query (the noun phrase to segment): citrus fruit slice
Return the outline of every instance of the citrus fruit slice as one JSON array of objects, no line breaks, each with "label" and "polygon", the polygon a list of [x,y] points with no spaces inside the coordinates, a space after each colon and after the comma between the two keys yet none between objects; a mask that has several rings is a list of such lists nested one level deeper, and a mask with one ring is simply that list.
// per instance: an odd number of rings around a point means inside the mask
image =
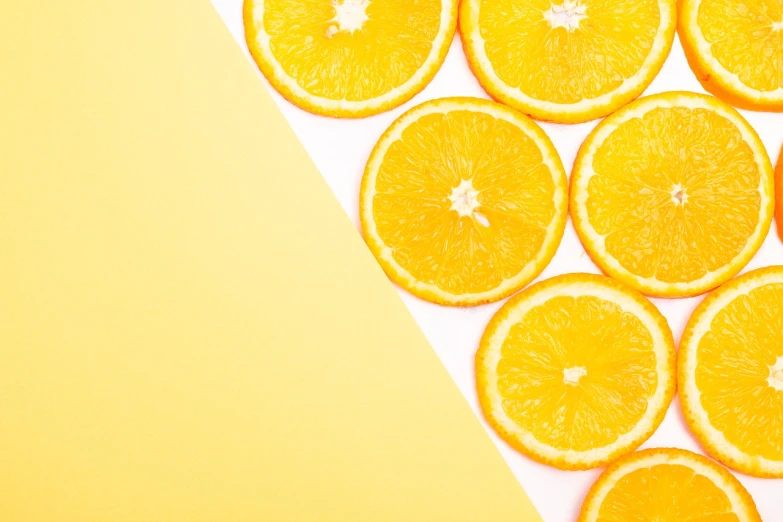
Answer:
[{"label": "citrus fruit slice", "polygon": [[691,93],[665,93],[637,100],[601,122],[584,143],[578,153],[571,181],[571,211],[575,227],[586,250],[603,271],[648,295],[674,297],[697,295],[718,286],[738,273],[759,249],[770,227],[774,208],[773,172],[769,158],[757,134],[735,109],[715,98]]},{"label": "citrus fruit slice", "polygon": [[686,522],[762,522],[753,500],[742,484],[725,469],[705,457],[685,450],[672,448],[642,450],[625,456],[607,468],[591,488],[583,504],[578,522]]},{"label": "citrus fruit slice", "polygon": [[752,271],[727,283],[709,295],[697,308],[690,319],[681,341],[678,368],[681,386],[681,402],[685,418],[691,430],[711,455],[733,468],[750,475],[765,477],[783,477],[783,267],[771,267]]},{"label": "citrus fruit slice", "polygon": [[676,28],[676,0],[463,0],[460,7],[459,28],[469,65],[483,87],[492,97],[539,119],[564,123],[584,122],[609,114],[640,95],[660,70],[671,48]]},{"label": "citrus fruit slice", "polygon": [[443,63],[456,29],[458,0],[433,0],[424,2],[419,0],[244,0],[244,20],[246,39],[250,52],[263,73],[274,87],[292,103],[310,112],[334,117],[362,117],[386,111],[407,101],[426,86]]},{"label": "citrus fruit slice", "polygon": [[783,240],[783,148],[782,148],[778,159],[775,178],[776,196],[777,208],[776,212],[777,218],[777,228],[779,237]]},{"label": "citrus fruit slice", "polygon": [[679,5],[679,31],[683,47],[690,66],[706,90],[739,107],[754,110],[783,111],[783,4],[778,0],[682,0]]},{"label": "citrus fruit slice", "polygon": [[424,103],[403,114],[381,137],[368,162],[361,185],[360,216],[366,241],[388,276],[413,294],[430,301],[447,305],[470,306],[499,300],[515,292],[536,277],[552,258],[563,234],[567,213],[567,178],[554,146],[544,133],[532,120],[505,106],[485,100],[466,98],[448,98]]},{"label": "citrus fruit slice", "polygon": [[549,279],[531,286],[505,304],[491,320],[483,336],[476,357],[476,379],[479,400],[486,419],[499,435],[513,447],[535,460],[562,469],[586,469],[604,465],[635,449],[651,435],[661,422],[675,392],[675,350],[671,332],[665,319],[651,303],[640,294],[607,277],[585,274],[570,274]]}]

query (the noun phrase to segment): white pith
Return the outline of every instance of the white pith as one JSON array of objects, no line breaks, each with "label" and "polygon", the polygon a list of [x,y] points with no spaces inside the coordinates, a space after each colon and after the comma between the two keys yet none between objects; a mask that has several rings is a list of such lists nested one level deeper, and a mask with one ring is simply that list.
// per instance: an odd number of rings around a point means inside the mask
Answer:
[{"label": "white pith", "polygon": [[579,28],[580,21],[586,17],[587,6],[579,4],[579,1],[565,0],[564,4],[553,4],[550,9],[544,12],[544,18],[551,23],[552,28],[563,27],[569,31],[573,31]]},{"label": "white pith", "polygon": [[465,4],[465,18],[460,20],[461,27],[480,67],[481,73],[487,76],[492,86],[492,96],[509,103],[515,100],[542,113],[542,118],[554,113],[576,115],[588,112],[598,107],[610,105],[617,99],[635,92],[628,101],[639,94],[652,79],[654,66],[664,60],[671,47],[676,14],[669,2],[662,0],[658,2],[660,13],[660,24],[649,53],[636,75],[625,79],[617,89],[592,99],[584,99],[576,103],[564,104],[540,100],[527,95],[517,88],[507,85],[496,73],[486,53],[478,22],[481,0],[463,0]]},{"label": "white pith", "polygon": [[[410,97],[417,86],[430,79],[441,64],[441,57],[445,58],[445,52],[451,44],[455,22],[455,13],[458,0],[441,0],[440,24],[437,35],[433,41],[430,53],[423,64],[410,79],[401,85],[380,96],[368,100],[358,101],[331,99],[311,94],[299,85],[296,80],[286,73],[272,52],[269,37],[264,26],[264,10],[265,0],[254,0],[252,7],[252,20],[256,34],[255,42],[260,53],[273,70],[272,74],[276,82],[294,98],[313,104],[323,111],[335,112],[340,111],[350,112],[365,111],[374,111],[391,104],[398,104]],[[333,32],[328,27],[326,31]]]},{"label": "white pith", "polygon": [[780,356],[772,366],[770,366],[770,375],[767,381],[770,386],[778,391],[783,391],[783,356]]},{"label": "white pith", "polygon": [[[695,48],[697,58],[715,81],[732,91],[737,93],[744,98],[753,100],[762,103],[770,103],[775,104],[783,102],[783,85],[774,91],[759,91],[752,88],[741,81],[738,74],[728,71],[711,53],[711,45],[705,38],[697,22],[698,18],[698,11],[702,0],[684,0],[683,23],[689,30],[689,41]],[[783,28],[783,20],[772,24],[774,30]]]},{"label": "white pith", "polygon": [[[400,279],[404,279],[416,292],[435,296],[447,303],[458,301],[462,304],[487,300],[518,287],[521,281],[530,280],[541,271],[543,263],[549,258],[559,242],[567,211],[567,180],[565,171],[554,147],[544,133],[535,123],[514,111],[499,104],[477,99],[472,107],[464,98],[451,99],[447,98],[424,103],[404,114],[389,129],[376,146],[365,171],[361,216],[365,237],[370,238],[381,250],[376,255],[391,266]],[[553,198],[555,213],[546,230],[545,239],[538,255],[526,265],[522,271],[513,277],[506,279],[496,288],[486,292],[456,295],[445,291],[435,285],[419,281],[395,261],[391,249],[384,244],[376,228],[373,216],[373,200],[376,194],[376,180],[378,171],[390,146],[401,137],[403,132],[409,125],[428,114],[446,113],[456,111],[475,110],[506,121],[523,129],[541,150],[543,162],[553,175],[555,188]]]},{"label": "white pith", "polygon": [[577,385],[582,377],[584,377],[587,373],[586,368],[578,366],[580,367],[572,367],[563,369],[564,377],[564,383],[570,385]]},{"label": "white pith", "polygon": [[336,31],[344,31],[352,34],[356,31],[361,29],[368,17],[365,11],[369,5],[369,0],[332,0],[335,11],[334,25],[329,27],[336,27]]},{"label": "white pith", "polygon": [[683,450],[675,454],[669,455],[663,453],[651,452],[647,455],[606,471],[600,478],[591,492],[590,504],[580,518],[580,522],[594,522],[599,520],[600,509],[607,496],[623,477],[638,470],[660,465],[671,465],[688,467],[697,474],[707,478],[726,494],[731,504],[732,511],[738,518],[740,522],[749,522],[757,520],[754,513],[750,512],[744,499],[738,490],[738,484],[731,480],[731,474],[724,475],[712,467],[690,456]]},{"label": "white pith", "polygon": [[[711,295],[709,304],[701,311],[695,323],[689,323],[680,348],[682,382],[678,383],[682,390],[681,399],[684,408],[692,413],[691,420],[697,425],[692,427],[704,434],[714,447],[715,451],[720,453],[721,459],[743,464],[744,471],[754,468],[763,472],[778,475],[783,474],[783,461],[776,461],[745,453],[728,441],[722,432],[713,427],[706,412],[701,404],[701,393],[697,386],[695,375],[697,364],[697,349],[702,338],[710,329],[711,324],[716,315],[735,299],[748,293],[760,286],[783,283],[783,269],[756,275],[743,276],[732,281]],[[778,364],[783,364],[783,358],[779,358],[777,362],[770,368],[771,374]]]},{"label": "white pith", "polygon": [[[671,364],[670,345],[655,316],[631,296],[609,286],[589,281],[579,283],[565,282],[559,285],[547,287],[526,297],[509,308],[486,341],[482,340],[481,365],[475,371],[485,377],[484,394],[489,402],[489,411],[484,412],[524,447],[545,459],[578,465],[605,461],[617,451],[640,444],[653,431],[659,413],[668,407],[667,392],[674,380]],[[611,444],[585,451],[565,450],[541,442],[530,432],[526,431],[507,415],[503,407],[503,399],[498,392],[499,386],[497,368],[500,361],[502,346],[512,327],[520,321],[530,310],[557,296],[592,296],[617,304],[623,311],[638,317],[647,328],[651,336],[656,360],[657,387],[650,400],[645,414],[631,431],[621,435]]]},{"label": "white pith", "polygon": [[[711,288],[731,277],[750,260],[769,230],[773,209],[771,203],[774,197],[772,166],[766,154],[764,146],[749,124],[732,108],[709,97],[685,93],[668,93],[664,96],[656,95],[638,100],[610,116],[600,124],[582,146],[579,158],[572,174],[572,192],[573,210],[584,229],[580,236],[585,234],[594,253],[614,276],[646,293],[654,295],[693,295]],[[636,118],[641,118],[652,109],[674,107],[710,110],[734,123],[744,141],[749,144],[754,153],[754,159],[761,172],[758,190],[760,195],[760,212],[757,227],[747,240],[745,248],[729,263],[717,270],[707,273],[696,281],[671,283],[659,280],[655,277],[643,278],[631,273],[606,251],[605,238],[597,232],[590,223],[587,212],[588,186],[595,173],[592,165],[595,154],[606,139],[620,126],[627,121]],[[674,201],[676,192],[672,192]]]},{"label": "white pith", "polygon": [[672,203],[677,206],[682,205],[684,206],[688,201],[689,197],[685,188],[680,184],[676,184],[671,191],[672,199]]},{"label": "white pith", "polygon": [[457,212],[459,216],[474,217],[474,212],[480,205],[478,198],[478,192],[473,186],[472,179],[463,179],[458,186],[454,187],[452,193],[448,198],[452,204],[451,209]]}]

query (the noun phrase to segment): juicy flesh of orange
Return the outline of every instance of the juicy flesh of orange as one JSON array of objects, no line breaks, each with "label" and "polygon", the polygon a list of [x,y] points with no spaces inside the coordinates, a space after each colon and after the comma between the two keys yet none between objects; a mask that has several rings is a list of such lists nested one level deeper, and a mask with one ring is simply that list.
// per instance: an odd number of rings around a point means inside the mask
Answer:
[{"label": "juicy flesh of orange", "polygon": [[711,53],[726,70],[737,75],[741,82],[757,91],[768,92],[783,89],[783,0],[702,0],[698,10],[697,23],[706,41],[711,44]]},{"label": "juicy flesh of orange", "polygon": [[440,27],[441,2],[437,0],[428,1],[406,0],[265,0],[263,24],[270,39],[271,51],[287,75],[295,79],[302,88],[313,95],[335,100],[362,101],[380,96],[407,82],[426,61]]},{"label": "juicy flesh of orange", "polygon": [[503,399],[502,408],[511,419],[542,442],[558,449],[583,451],[612,444],[620,436],[632,430],[644,415],[657,386],[656,361],[651,334],[639,318],[622,310],[617,304],[592,296],[559,296],[550,299],[528,311],[520,321],[512,327],[501,349],[501,358],[497,367],[499,393]]},{"label": "juicy flesh of orange", "polygon": [[622,477],[604,499],[599,510],[598,522],[679,522],[684,521],[739,522],[739,518],[732,511],[731,502],[726,494],[711,480],[688,467],[676,464],[660,464],[635,470]]},{"label": "juicy flesh of orange", "polygon": [[745,453],[777,461],[783,461],[783,352],[783,284],[768,284],[755,289],[731,302],[713,318],[708,332],[702,337],[697,348],[696,385],[701,394],[700,400],[712,426],[723,433],[727,440]]},{"label": "juicy flesh of orange", "polygon": [[657,0],[520,0],[481,0],[479,25],[487,56],[499,78],[506,84],[516,88],[531,98],[565,104],[576,103],[585,99],[593,99],[617,89],[626,79],[635,75],[641,68],[652,47],[660,22],[660,14]]},{"label": "juicy flesh of orange", "polygon": [[487,114],[464,110],[425,115],[405,129],[400,139],[389,147],[377,175],[373,203],[374,219],[378,234],[386,246],[391,248],[395,261],[417,279],[454,294],[478,293],[494,289],[505,280],[516,275],[538,255],[555,212],[553,199],[556,188],[551,174],[535,141],[515,125]]},{"label": "juicy flesh of orange", "polygon": [[606,250],[628,271],[642,278],[652,278],[669,283],[694,281],[731,262],[745,246],[758,224],[761,201],[759,187],[761,175],[752,150],[733,123],[712,111],[677,107],[655,109],[621,124],[599,147],[593,160],[594,175],[588,185],[587,213],[592,227],[605,238]]}]

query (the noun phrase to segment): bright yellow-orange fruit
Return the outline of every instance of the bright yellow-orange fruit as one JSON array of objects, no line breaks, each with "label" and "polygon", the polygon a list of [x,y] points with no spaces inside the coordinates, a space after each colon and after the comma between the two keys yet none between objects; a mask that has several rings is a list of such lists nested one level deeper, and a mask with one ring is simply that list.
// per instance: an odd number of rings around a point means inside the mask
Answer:
[{"label": "bright yellow-orange fruit", "polygon": [[476,378],[478,395],[485,417],[499,435],[513,447],[535,460],[563,469],[586,469],[604,465],[635,449],[651,435],[661,422],[675,392],[675,353],[673,340],[667,322],[654,306],[640,294],[607,277],[584,274],[569,274],[537,283],[508,301],[489,322],[476,355]]},{"label": "bright yellow-orange fruit", "polygon": [[670,448],[645,450],[627,455],[606,469],[592,487],[583,504],[578,522],[762,522],[751,496],[738,480],[726,470],[707,458],[685,450]]},{"label": "bright yellow-orange fruit", "polygon": [[279,92],[293,103],[310,112],[337,117],[360,117],[380,113],[406,102],[422,89],[432,79],[444,60],[456,28],[458,0],[244,0],[244,19],[246,38],[250,52],[264,75]]},{"label": "bright yellow-orange fruit", "polygon": [[676,27],[676,0],[463,0],[460,7],[459,28],[469,65],[483,87],[492,97],[539,119],[564,123],[584,122],[607,115],[639,96],[660,70],[672,46]]},{"label": "bright yellow-orange fruit", "polygon": [[679,5],[679,30],[682,44],[691,67],[704,87],[710,92],[736,106],[752,110],[783,111],[783,3],[779,0],[682,0]]},{"label": "bright yellow-orange fruit", "polygon": [[683,412],[691,430],[711,455],[743,473],[763,477],[783,477],[783,266],[756,270],[732,280],[709,295],[699,306],[691,317],[681,342],[678,366]]},{"label": "bright yellow-orange fruit", "polygon": [[697,295],[718,286],[738,273],[759,249],[767,234],[773,217],[774,195],[772,165],[757,134],[736,110],[716,98],[692,93],[665,93],[639,99],[607,118],[592,132],[579,151],[571,179],[571,212],[577,232],[586,250],[603,271],[648,295],[673,297]]},{"label": "bright yellow-orange fruit", "polygon": [[529,118],[501,104],[474,98],[448,98],[424,103],[403,114],[382,136],[369,159],[362,182],[360,198],[360,214],[365,240],[389,277],[416,296],[439,304],[467,306],[499,300],[517,291],[537,276],[552,258],[563,234],[567,212],[567,178],[554,146],[541,129]]},{"label": "bright yellow-orange fruit", "polygon": [[776,170],[775,180],[776,194],[777,208],[776,212],[777,216],[777,227],[779,236],[783,241],[783,147],[781,150],[778,160]]}]

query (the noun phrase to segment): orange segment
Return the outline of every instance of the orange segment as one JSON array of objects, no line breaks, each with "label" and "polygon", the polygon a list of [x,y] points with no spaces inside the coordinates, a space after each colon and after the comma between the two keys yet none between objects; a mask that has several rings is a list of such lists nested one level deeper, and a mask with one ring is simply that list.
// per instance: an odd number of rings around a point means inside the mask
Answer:
[{"label": "orange segment", "polygon": [[684,0],[680,5],[680,31],[684,48],[692,68],[706,89],[737,106],[750,109],[779,111],[783,110],[783,4],[778,0]]},{"label": "orange segment", "polygon": [[644,98],[608,118],[597,127],[580,150],[572,178],[572,213],[577,231],[586,249],[605,272],[650,295],[671,296],[694,295],[716,286],[738,272],[760,246],[770,225],[773,203],[771,166],[762,145],[755,133],[736,111],[712,98],[687,93],[669,93]]},{"label": "orange segment", "polygon": [[591,489],[583,505],[578,522],[680,522],[684,521],[703,522],[762,522],[753,500],[740,482],[724,469],[704,457],[684,450],[667,448],[646,450],[623,457],[604,471]]},{"label": "orange segment", "polygon": [[562,122],[585,121],[606,115],[641,94],[661,67],[673,42],[675,23],[675,0],[535,0],[531,1],[485,0],[467,0],[461,3],[460,29],[470,65],[484,88],[494,97],[540,119]]},{"label": "orange segment", "polygon": [[486,330],[476,357],[477,386],[481,406],[488,421],[507,442],[532,458],[563,469],[585,469],[602,465],[634,449],[650,435],[661,421],[674,393],[674,346],[666,321],[651,303],[635,292],[605,277],[582,274],[555,277],[530,287],[508,302],[493,318]]},{"label": "orange segment", "polygon": [[783,431],[783,267],[772,267],[751,272],[728,283],[711,294],[694,312],[684,334],[680,351],[679,372],[683,384],[682,399],[685,416],[691,429],[712,455],[738,470],[752,475],[783,477],[783,445],[779,436]]},{"label": "orange segment", "polygon": [[282,94],[304,109],[331,116],[363,116],[388,110],[408,100],[428,83],[444,60],[456,26],[457,0],[420,1],[414,0],[245,0],[244,18],[248,46],[263,73]]},{"label": "orange segment", "polygon": [[416,295],[442,304],[469,305],[498,300],[516,291],[538,275],[551,258],[563,234],[567,205],[567,181],[557,153],[546,135],[531,120],[501,105],[478,99],[456,98],[428,102],[413,109],[396,121],[381,138],[368,163],[361,189],[361,219],[367,242],[391,278]]}]

